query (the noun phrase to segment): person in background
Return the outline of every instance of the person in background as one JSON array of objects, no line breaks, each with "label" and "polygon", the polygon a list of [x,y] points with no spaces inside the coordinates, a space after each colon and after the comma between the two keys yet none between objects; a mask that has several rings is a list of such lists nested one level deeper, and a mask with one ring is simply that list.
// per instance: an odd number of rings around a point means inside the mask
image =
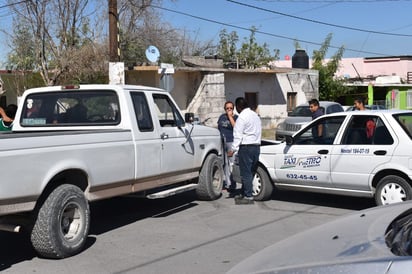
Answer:
[{"label": "person in background", "polygon": [[233,132],[234,138],[231,149],[228,153],[228,157],[232,157],[235,152],[238,152],[240,173],[242,184],[242,194],[235,197],[235,204],[254,204],[253,195],[253,179],[255,174],[260,153],[261,135],[262,130],[260,117],[254,111],[250,109],[247,102],[244,98],[240,97],[235,100],[236,109],[239,114]]},{"label": "person in background", "polygon": [[[375,131],[376,125],[375,121],[372,118],[368,117],[364,123],[364,127],[366,132],[366,141],[367,143],[371,143]],[[354,107],[357,109],[355,110],[363,111],[368,109],[365,106],[365,99],[362,97],[356,97],[354,101]]]},{"label": "person in background", "polygon": [[[233,128],[235,125],[236,120],[238,116],[234,112],[234,105],[232,101],[227,101],[224,105],[224,109],[225,113],[220,116],[218,120],[218,128],[221,134],[224,141],[225,153],[226,154],[231,148],[233,140]],[[231,168],[233,164],[233,157],[229,157],[225,155],[224,160],[225,183],[225,187],[229,193],[234,193],[236,189],[236,183],[233,179],[231,173]]]},{"label": "person in background", "polygon": [[[324,115],[324,113],[322,109],[320,108],[319,101],[316,99],[311,99],[309,102],[309,108],[312,113],[312,120],[313,120],[323,115]],[[319,124],[317,127],[313,127],[312,130],[312,134],[315,139],[318,138],[322,138],[323,134],[323,124]]]},{"label": "person in background", "polygon": [[17,105],[13,104],[11,104],[7,106],[5,110],[4,109],[0,107],[0,114],[1,118],[0,119],[0,131],[9,131],[13,128],[12,127],[16,112],[17,112]]},{"label": "person in background", "polygon": [[365,103],[365,101],[363,97],[358,97],[356,98],[355,98],[354,102],[354,106],[356,110],[366,110]]}]

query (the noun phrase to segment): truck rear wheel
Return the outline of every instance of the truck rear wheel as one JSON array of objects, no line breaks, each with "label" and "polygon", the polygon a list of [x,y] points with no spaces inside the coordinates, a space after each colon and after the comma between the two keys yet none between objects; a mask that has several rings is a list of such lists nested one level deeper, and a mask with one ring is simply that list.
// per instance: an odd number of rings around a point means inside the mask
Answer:
[{"label": "truck rear wheel", "polygon": [[205,160],[201,169],[199,177],[198,184],[196,191],[198,198],[202,200],[213,200],[217,199],[221,196],[221,192],[223,187],[223,164],[221,159],[215,154],[209,154]]},{"label": "truck rear wheel", "polygon": [[50,258],[63,258],[71,256],[80,252],[86,241],[90,225],[90,215],[89,206],[83,192],[77,187],[73,185],[64,184],[56,188],[47,198],[39,210],[38,214],[31,233],[31,241],[34,248],[40,256]]}]

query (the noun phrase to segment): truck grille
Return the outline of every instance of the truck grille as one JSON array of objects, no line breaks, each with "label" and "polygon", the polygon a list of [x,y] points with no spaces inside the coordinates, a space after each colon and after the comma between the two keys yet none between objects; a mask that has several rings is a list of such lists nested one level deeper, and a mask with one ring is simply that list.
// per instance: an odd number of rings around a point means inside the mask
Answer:
[{"label": "truck grille", "polygon": [[286,127],[285,127],[287,131],[298,131],[301,127],[301,125],[297,124],[286,124]]}]

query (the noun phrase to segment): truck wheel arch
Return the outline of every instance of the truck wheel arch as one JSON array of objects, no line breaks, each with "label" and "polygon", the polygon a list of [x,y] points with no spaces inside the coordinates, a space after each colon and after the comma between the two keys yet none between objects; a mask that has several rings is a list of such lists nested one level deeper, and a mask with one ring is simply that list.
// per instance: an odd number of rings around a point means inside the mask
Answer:
[{"label": "truck wheel arch", "polygon": [[42,191],[42,193],[38,199],[36,204],[36,208],[39,208],[44,202],[53,190],[63,184],[69,184],[74,185],[81,189],[84,193],[88,186],[88,177],[86,173],[82,170],[78,169],[69,169],[60,172],[55,175],[50,179],[45,187]]}]

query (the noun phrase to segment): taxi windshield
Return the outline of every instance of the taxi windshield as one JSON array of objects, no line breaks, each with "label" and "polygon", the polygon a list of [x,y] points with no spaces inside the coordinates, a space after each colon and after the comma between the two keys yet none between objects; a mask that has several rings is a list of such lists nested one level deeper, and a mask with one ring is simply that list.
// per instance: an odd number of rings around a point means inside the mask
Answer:
[{"label": "taxi windshield", "polygon": [[395,120],[398,122],[412,140],[412,113],[401,113],[403,114],[398,114],[394,115]]}]

